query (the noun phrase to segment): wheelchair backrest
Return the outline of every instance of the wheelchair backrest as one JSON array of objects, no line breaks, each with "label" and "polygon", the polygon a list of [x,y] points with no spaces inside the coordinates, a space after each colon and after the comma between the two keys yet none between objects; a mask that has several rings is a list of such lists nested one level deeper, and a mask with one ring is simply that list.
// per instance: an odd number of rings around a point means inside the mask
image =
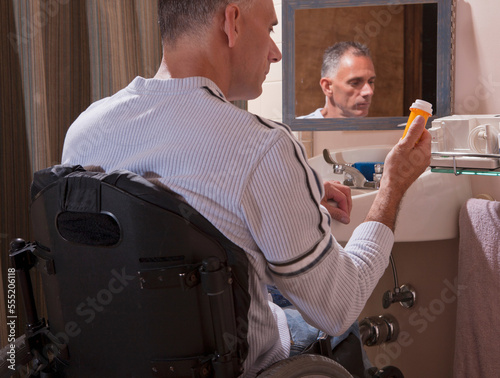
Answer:
[{"label": "wheelchair backrest", "polygon": [[82,167],[59,165],[36,173],[33,181],[31,215],[34,237],[37,244],[37,267],[41,272],[51,333],[68,346],[69,358],[65,374],[71,377],[144,377],[148,376],[237,377],[247,353],[247,314],[250,302],[248,291],[248,264],[245,252],[229,241],[203,217],[174,193],[156,186],[139,176],[127,171],[117,171],[109,174],[85,171]]}]

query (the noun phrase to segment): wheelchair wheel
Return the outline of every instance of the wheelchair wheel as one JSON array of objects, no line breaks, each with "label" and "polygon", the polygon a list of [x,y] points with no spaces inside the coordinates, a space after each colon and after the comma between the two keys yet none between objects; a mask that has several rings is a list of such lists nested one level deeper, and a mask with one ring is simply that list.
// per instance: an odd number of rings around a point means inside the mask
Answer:
[{"label": "wheelchair wheel", "polygon": [[279,361],[268,368],[258,375],[258,378],[313,378],[353,378],[351,374],[343,367],[335,361],[324,356],[311,354],[302,354]]}]

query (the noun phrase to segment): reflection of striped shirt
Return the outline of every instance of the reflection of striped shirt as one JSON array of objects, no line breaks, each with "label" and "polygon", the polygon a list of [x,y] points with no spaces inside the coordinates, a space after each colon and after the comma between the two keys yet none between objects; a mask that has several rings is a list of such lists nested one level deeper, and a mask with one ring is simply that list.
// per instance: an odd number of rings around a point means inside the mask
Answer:
[{"label": "reflection of striped shirt", "polygon": [[288,355],[290,346],[286,319],[281,309],[268,301],[266,286],[274,281],[284,295],[293,302],[311,324],[333,335],[341,333],[354,322],[386,267],[394,238],[388,227],[376,222],[364,223],[357,228],[345,249],[336,242],[331,233],[329,216],[320,203],[323,193],[322,181],[308,165],[303,147],[296,141],[288,127],[253,115],[230,104],[212,81],[201,77],[163,80],[145,79],[138,77],[127,87],[113,96],[94,103],[75,122],[68,131],[63,150],[63,163],[100,167],[107,172],[117,169],[126,169],[163,184],[179,194],[229,238],[248,253],[250,264],[250,292],[252,299],[249,316],[249,354],[245,363],[245,376],[254,376],[259,370]]}]

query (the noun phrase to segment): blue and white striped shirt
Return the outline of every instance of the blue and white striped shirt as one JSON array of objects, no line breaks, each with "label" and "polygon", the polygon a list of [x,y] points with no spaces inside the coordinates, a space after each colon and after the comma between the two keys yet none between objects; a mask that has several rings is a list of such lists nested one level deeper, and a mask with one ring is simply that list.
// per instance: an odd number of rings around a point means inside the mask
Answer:
[{"label": "blue and white striped shirt", "polygon": [[114,95],[92,104],[71,126],[65,139],[62,162],[110,172],[117,169],[127,169],[177,192],[226,236],[248,253],[251,301],[248,330],[249,354],[245,363],[245,377],[255,376],[258,371],[278,360],[288,357],[290,345],[286,319],[281,309],[268,301],[266,285],[274,282],[285,296],[295,305],[310,324],[332,335],[341,334],[355,321],[387,265],[394,238],[392,231],[380,222],[365,222],[357,228],[348,244],[343,248],[335,241],[330,228],[330,216],[320,204],[323,193],[322,180],[308,164],[304,149],[287,126],[261,118],[232,105],[211,80],[200,77],[162,80],[137,77],[129,86]]}]

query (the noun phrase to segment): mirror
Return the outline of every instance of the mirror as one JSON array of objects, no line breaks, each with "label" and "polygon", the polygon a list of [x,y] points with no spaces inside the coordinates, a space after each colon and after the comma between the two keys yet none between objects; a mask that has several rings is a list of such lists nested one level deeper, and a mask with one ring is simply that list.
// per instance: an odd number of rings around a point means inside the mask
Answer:
[{"label": "mirror", "polygon": [[[283,120],[294,130],[392,130],[404,127],[408,117],[410,104],[418,97],[433,103],[434,115],[427,124],[429,128],[432,119],[450,114],[452,101],[452,0],[283,0]],[[367,117],[356,118],[302,119],[296,117],[308,114],[325,105],[325,97],[319,85],[321,67],[324,50],[335,43],[347,40],[361,42],[370,48],[377,77],[372,103]]]}]

